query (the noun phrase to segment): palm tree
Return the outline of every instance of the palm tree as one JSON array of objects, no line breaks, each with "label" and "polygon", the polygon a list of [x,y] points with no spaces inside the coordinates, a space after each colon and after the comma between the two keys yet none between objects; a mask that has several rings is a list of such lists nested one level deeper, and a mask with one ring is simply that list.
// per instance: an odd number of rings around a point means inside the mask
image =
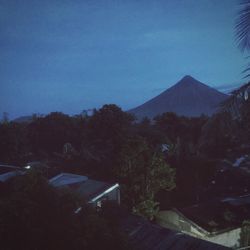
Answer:
[{"label": "palm tree", "polygon": [[244,104],[250,97],[250,83],[246,83],[248,84],[245,84],[233,91],[231,93],[230,97],[225,100],[225,101],[221,103],[221,111],[229,112],[232,115],[233,119],[241,119],[240,109]]},{"label": "palm tree", "polygon": [[[240,4],[241,8],[239,12],[236,20],[235,31],[236,39],[238,46],[242,52],[250,52],[250,0],[242,0]],[[242,111],[248,109],[249,105],[250,97],[250,82],[246,83],[239,88],[233,91],[228,99],[221,104],[222,110],[230,113],[234,119],[242,119],[241,115]],[[242,73],[248,73],[243,78],[250,78],[250,62],[247,67]],[[248,55],[248,60],[250,57]],[[244,114],[247,112],[243,112]]]},{"label": "palm tree", "polygon": [[[240,2],[241,9],[238,14],[236,21],[235,29],[236,41],[238,44],[238,46],[242,52],[246,52],[245,51],[249,52],[250,50],[250,0],[244,0]],[[241,73],[246,73],[248,74],[243,77],[246,78],[250,77],[250,64],[248,63],[247,68]]]},{"label": "palm tree", "polygon": [[250,51],[250,0],[245,0],[240,3],[240,4],[242,7],[238,14],[238,16],[236,20],[236,27],[235,25],[236,33],[236,40],[240,49],[244,52],[245,51]]},{"label": "palm tree", "polygon": [[[236,19],[235,30],[236,41],[238,45],[238,46],[242,52],[250,52],[250,0],[242,0],[240,3],[241,8]],[[231,96],[225,101],[221,104],[222,111],[226,111],[231,113],[234,118],[240,118],[240,107],[244,101],[245,99],[245,101],[249,98],[248,94],[250,94],[250,83],[248,82],[249,83],[243,85],[239,88],[231,92]],[[243,77],[246,78],[250,77],[250,64],[248,64],[247,68],[241,73],[249,73]]]}]

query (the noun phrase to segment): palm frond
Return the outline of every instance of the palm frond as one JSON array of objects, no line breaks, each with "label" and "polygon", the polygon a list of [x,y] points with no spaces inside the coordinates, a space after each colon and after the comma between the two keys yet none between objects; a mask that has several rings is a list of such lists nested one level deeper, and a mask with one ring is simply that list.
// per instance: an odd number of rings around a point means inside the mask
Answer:
[{"label": "palm frond", "polygon": [[250,52],[250,0],[244,0],[246,1],[242,1],[240,4],[242,7],[243,8],[239,11],[238,16],[236,20],[235,30],[236,40],[238,44],[238,47],[244,52],[245,50],[249,50]]},{"label": "palm frond", "polygon": [[239,118],[240,116],[240,106],[242,105],[244,98],[244,93],[249,87],[250,89],[250,82],[246,84],[245,84],[233,91],[231,93],[230,97],[220,104],[221,111],[223,112],[227,112],[231,113],[234,118]]},{"label": "palm frond", "polygon": [[248,74],[244,76],[243,79],[249,78],[250,76],[250,74]]}]

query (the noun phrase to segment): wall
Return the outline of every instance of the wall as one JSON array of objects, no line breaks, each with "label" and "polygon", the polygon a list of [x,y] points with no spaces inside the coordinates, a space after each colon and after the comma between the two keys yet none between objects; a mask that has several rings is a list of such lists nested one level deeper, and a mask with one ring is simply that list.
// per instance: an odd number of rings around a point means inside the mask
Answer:
[{"label": "wall", "polygon": [[212,235],[208,232],[197,226],[193,224],[180,214],[172,210],[167,210],[165,211],[160,211],[156,217],[156,223],[157,223],[162,226],[174,230],[180,231],[189,235],[205,240],[222,245],[229,247],[234,247],[239,246],[239,242],[240,234],[241,229],[239,228],[233,229],[229,231],[215,235]]},{"label": "wall", "polygon": [[239,243],[241,228],[237,228],[223,233],[221,234],[215,235],[211,237],[205,236],[202,239],[226,246],[229,247],[239,247]]}]

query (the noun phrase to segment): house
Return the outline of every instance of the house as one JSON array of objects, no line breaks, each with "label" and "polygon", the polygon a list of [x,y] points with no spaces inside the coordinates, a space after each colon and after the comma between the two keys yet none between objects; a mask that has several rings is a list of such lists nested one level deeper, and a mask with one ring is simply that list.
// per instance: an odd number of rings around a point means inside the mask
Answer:
[{"label": "house", "polygon": [[89,203],[94,205],[94,207],[101,207],[103,201],[107,200],[114,201],[120,204],[120,187],[118,183],[112,184],[95,180],[90,179],[85,176],[68,173],[62,173],[50,179],[49,182],[51,185],[57,188],[67,188],[78,194],[78,195],[84,199]]},{"label": "house", "polygon": [[187,249],[194,250],[225,250],[229,248],[193,237],[190,236],[181,232],[171,230],[150,222],[141,217],[133,215],[128,215],[122,219],[121,225],[122,229],[128,236],[129,243],[137,250],[183,250]]},{"label": "house", "polygon": [[242,224],[244,221],[250,219],[250,194],[245,196],[237,197],[231,197],[223,199],[219,199],[185,208],[182,208],[160,211],[156,219],[157,223],[162,226],[179,231],[198,238],[229,247],[239,247],[239,243]]},{"label": "house", "polygon": [[23,173],[22,168],[14,166],[6,165],[1,164],[0,167],[0,182],[4,182],[8,180],[13,177],[20,175],[24,174]]}]

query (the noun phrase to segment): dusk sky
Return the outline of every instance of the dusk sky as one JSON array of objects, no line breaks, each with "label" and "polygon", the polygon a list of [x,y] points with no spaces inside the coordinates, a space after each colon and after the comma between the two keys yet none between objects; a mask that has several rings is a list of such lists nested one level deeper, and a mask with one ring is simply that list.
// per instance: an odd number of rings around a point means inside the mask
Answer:
[{"label": "dusk sky", "polygon": [[97,0],[0,0],[0,115],[5,111],[9,113],[10,118],[37,113],[45,114],[56,110],[70,114],[80,113],[83,109],[98,108],[107,103],[114,103],[126,110],[143,103],[177,82],[185,75],[191,75],[198,80],[222,91],[236,87],[244,81],[242,71],[246,66],[245,55],[240,52],[235,41],[234,32],[234,24],[239,5],[238,0]]}]

